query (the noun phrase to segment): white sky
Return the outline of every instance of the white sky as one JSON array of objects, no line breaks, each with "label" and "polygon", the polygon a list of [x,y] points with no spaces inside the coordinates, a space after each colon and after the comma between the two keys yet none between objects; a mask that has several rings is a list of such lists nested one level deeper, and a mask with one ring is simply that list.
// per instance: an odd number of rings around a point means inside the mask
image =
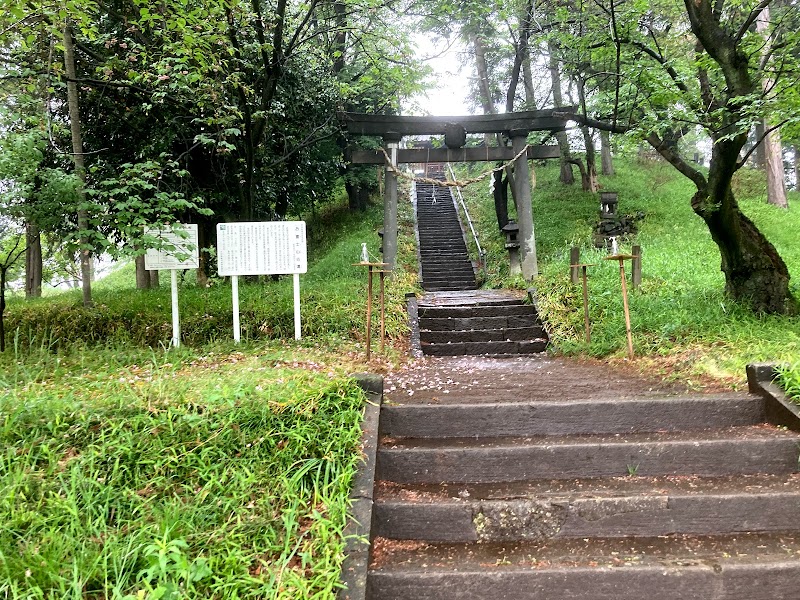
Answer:
[{"label": "white sky", "polygon": [[471,114],[467,101],[468,79],[471,75],[469,67],[461,67],[458,55],[466,50],[459,41],[449,46],[443,39],[438,45],[434,45],[428,36],[418,34],[414,40],[418,48],[419,55],[430,58],[427,63],[434,71],[431,81],[438,82],[437,88],[431,90],[425,95],[418,95],[412,98],[403,105],[403,113],[408,115],[455,116]]}]

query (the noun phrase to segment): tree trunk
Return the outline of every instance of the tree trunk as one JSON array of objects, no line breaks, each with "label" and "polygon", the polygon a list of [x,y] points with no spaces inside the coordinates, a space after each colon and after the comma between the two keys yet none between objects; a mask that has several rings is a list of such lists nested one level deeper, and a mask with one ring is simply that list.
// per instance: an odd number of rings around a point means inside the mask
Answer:
[{"label": "tree trunk", "polygon": [[135,268],[136,288],[141,290],[142,289],[150,289],[150,273],[145,268],[145,259],[143,255],[135,256],[134,264],[135,262]]},{"label": "tree trunk", "polygon": [[794,187],[796,191],[800,191],[800,146],[793,146],[794,162],[795,185]]},{"label": "tree trunk", "polygon": [[498,227],[501,231],[509,222],[508,207],[508,192],[509,184],[508,179],[503,177],[503,171],[496,171],[492,174],[493,186],[493,196]]},{"label": "tree trunk", "polygon": [[[770,124],[764,121],[762,127],[767,134],[763,142],[763,156],[767,182],[767,203],[783,208],[788,208],[780,133],[778,129],[769,130]],[[770,21],[770,9],[767,4],[762,10],[756,20],[756,31],[766,40],[762,53],[766,61],[772,49],[772,44],[769,33]],[[775,82],[767,76],[762,82],[762,87],[767,94]]]},{"label": "tree trunk", "polygon": [[[566,185],[573,185],[575,180],[572,169],[571,154],[568,138],[565,131],[560,131],[556,133],[556,139],[559,146],[561,158],[560,159],[560,181]],[[551,41],[548,43],[549,55],[549,68],[551,79],[553,102],[555,108],[563,107],[563,99],[561,85],[560,67],[556,52],[555,42]]]},{"label": "tree trunk", "polygon": [[[67,79],[67,91],[68,107],[75,171],[80,181],[80,191],[81,201],[85,201],[85,164],[81,132],[81,127],[74,52],[74,43],[69,22],[66,23],[63,34],[65,71]],[[92,306],[91,284],[92,272],[92,255],[88,238],[89,225],[88,218],[88,211],[83,207],[77,211],[77,223],[79,232],[80,250],[80,264],[84,307]]]},{"label": "tree trunk", "polygon": [[586,168],[582,175],[582,190],[593,193],[599,191],[599,185],[597,179],[596,157],[595,144],[593,139],[591,130],[585,126],[580,128],[583,135],[586,151]]},{"label": "tree trunk", "polygon": [[[593,193],[597,192],[599,188],[597,180],[596,155],[594,139],[593,140],[592,132],[588,126],[582,125],[581,130],[584,140],[586,158],[586,169],[582,173],[582,186],[583,190]],[[576,75],[576,85],[578,96],[583,114],[587,114],[587,107],[585,91],[585,79],[580,75]]]},{"label": "tree trunk", "polygon": [[774,247],[747,216],[742,213],[735,199],[731,185],[742,143],[731,140],[721,141],[717,140],[713,147],[706,189],[699,188],[692,201],[692,208],[705,222],[721,254],[721,267],[726,279],[726,291],[735,299],[748,304],[757,312],[774,313],[786,313],[794,310],[794,303],[789,291],[789,273],[786,265]]},{"label": "tree trunk", "polygon": [[478,34],[474,33],[469,37],[474,50],[478,83],[479,97],[484,114],[496,114],[496,109],[492,97],[489,80],[488,71],[488,66],[482,39]]},{"label": "tree trunk", "polygon": [[781,140],[779,130],[776,129],[770,132],[764,140],[764,146],[766,162],[767,198],[768,203],[781,208],[788,208],[783,160],[783,156]]},{"label": "tree trunk", "polygon": [[533,82],[532,69],[530,58],[530,51],[528,51],[523,59],[523,79],[525,91],[525,95],[526,103],[525,110],[536,110],[536,105],[535,90]]},{"label": "tree trunk", "polygon": [[601,151],[601,170],[603,175],[612,176],[615,174],[611,149],[610,133],[605,131],[600,131]]},{"label": "tree trunk", "polygon": [[25,292],[26,298],[36,298],[41,297],[42,291],[42,279],[43,263],[41,241],[41,234],[38,226],[33,223],[26,223],[26,245],[25,268]]},{"label": "tree trunk", "polygon": [[755,143],[758,144],[755,152],[751,155],[755,167],[759,169],[764,169],[766,166],[766,155],[765,144],[760,141],[764,138],[765,130],[764,122],[762,122],[755,125]]},{"label": "tree trunk", "polygon": [[149,284],[151,289],[156,289],[160,286],[159,274],[159,270],[153,270],[149,272]]},{"label": "tree trunk", "polygon": [[5,295],[6,289],[6,285],[7,267],[3,265],[0,265],[0,352],[5,352],[5,329],[4,316],[6,305]]},{"label": "tree trunk", "polygon": [[199,259],[196,274],[197,286],[204,288],[209,287],[210,282],[209,278],[210,270],[210,255],[207,249],[214,246],[214,242],[215,228],[214,224],[204,219],[198,221],[198,237]]}]

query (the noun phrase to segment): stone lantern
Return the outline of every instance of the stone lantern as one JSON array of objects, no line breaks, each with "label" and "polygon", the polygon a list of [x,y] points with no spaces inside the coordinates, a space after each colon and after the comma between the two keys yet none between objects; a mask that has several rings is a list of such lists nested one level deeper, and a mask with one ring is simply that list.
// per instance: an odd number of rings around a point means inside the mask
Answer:
[{"label": "stone lantern", "polygon": [[616,217],[618,202],[618,192],[600,192],[600,215],[601,219],[612,219]]},{"label": "stone lantern", "polygon": [[510,274],[514,275],[518,275],[522,273],[520,259],[519,225],[515,221],[511,220],[502,229],[506,236],[506,241],[505,248],[509,251],[510,263]]}]

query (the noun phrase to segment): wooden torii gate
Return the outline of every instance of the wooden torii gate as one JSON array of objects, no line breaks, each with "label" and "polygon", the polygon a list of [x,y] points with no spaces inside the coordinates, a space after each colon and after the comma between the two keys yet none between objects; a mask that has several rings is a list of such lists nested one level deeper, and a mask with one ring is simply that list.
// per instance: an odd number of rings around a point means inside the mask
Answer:
[{"label": "wooden torii gate", "polygon": [[[527,136],[532,131],[559,131],[565,128],[566,118],[554,115],[555,109],[500,114],[442,117],[388,116],[356,113],[340,113],[340,119],[351,135],[381,137],[393,168],[402,163],[494,161],[509,161],[515,158],[512,191],[516,203],[519,229],[521,270],[526,280],[530,280],[538,274],[530,185],[528,159],[559,158],[558,146],[527,146]],[[393,270],[396,262],[397,244],[397,176],[388,164],[385,173],[383,259]],[[512,140],[512,147],[464,148],[467,134],[481,134],[502,132]],[[446,147],[433,149],[400,149],[399,144],[403,137],[413,135],[444,135]],[[349,158],[352,164],[386,164],[386,157],[382,151],[354,150]]]}]

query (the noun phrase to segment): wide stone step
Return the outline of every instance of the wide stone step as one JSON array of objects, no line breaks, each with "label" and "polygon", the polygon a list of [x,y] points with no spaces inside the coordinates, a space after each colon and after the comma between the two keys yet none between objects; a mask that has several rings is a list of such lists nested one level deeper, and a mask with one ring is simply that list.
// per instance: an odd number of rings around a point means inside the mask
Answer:
[{"label": "wide stone step", "polygon": [[379,538],[375,540],[372,563],[368,581],[367,598],[371,600],[485,600],[489,599],[528,600],[785,600],[797,598],[800,587],[800,540],[796,534],[754,534],[750,535],[698,537],[673,536],[663,538],[566,540],[541,543],[427,544],[408,542],[401,545]]},{"label": "wide stone step", "polygon": [[442,343],[504,341],[528,341],[546,337],[542,326],[523,327],[496,329],[457,331],[440,331],[420,330],[420,340],[424,343]]},{"label": "wide stone step", "polygon": [[460,318],[494,316],[523,315],[528,315],[537,316],[536,308],[532,305],[528,304],[524,304],[520,302],[519,304],[507,304],[484,306],[465,305],[463,306],[423,306],[419,307],[419,316],[428,318],[449,318],[447,317]]},{"label": "wide stone step", "polygon": [[388,403],[381,408],[381,432],[395,438],[409,437],[422,438],[465,438],[473,436],[494,437],[554,436],[700,430],[755,425],[764,420],[764,400],[758,396],[745,394],[731,394],[715,396],[692,396],[589,400],[559,400],[516,402],[499,398],[494,403],[402,404]]},{"label": "wide stone step", "polygon": [[453,265],[449,268],[443,267],[426,268],[424,265],[422,268],[422,276],[423,280],[428,280],[441,279],[445,280],[458,279],[464,279],[475,280],[475,274],[471,267],[463,263],[459,265]]},{"label": "wide stone step", "polygon": [[536,479],[566,479],[623,476],[633,474],[644,476],[678,475],[715,476],[762,473],[792,473],[798,470],[800,435],[769,426],[762,425],[696,432],[641,433],[608,435],[472,438],[396,440],[381,447],[378,452],[377,468],[378,478],[401,483],[483,483],[517,481]]},{"label": "wide stone step", "polygon": [[431,356],[461,356],[465,355],[474,356],[480,355],[497,356],[507,356],[537,354],[545,351],[547,346],[547,339],[535,339],[523,341],[503,341],[430,343],[422,342],[421,347],[423,354]]},{"label": "wide stone step", "polygon": [[538,324],[536,318],[532,315],[509,315],[507,316],[452,317],[438,318],[422,317],[419,322],[420,329],[425,329],[433,331],[457,331],[487,329],[502,329],[526,327]]},{"label": "wide stone step", "polygon": [[446,293],[426,294],[419,302],[420,309],[437,306],[461,306],[469,304],[471,306],[483,306],[514,305],[519,304],[521,300],[521,296],[513,293],[499,293],[495,290],[482,290],[477,291],[458,293]]},{"label": "wide stone step", "polygon": [[479,289],[477,283],[460,283],[451,285],[437,284],[427,284],[423,282],[422,286],[425,291],[436,292],[459,291],[466,291]]},{"label": "wide stone step", "polygon": [[395,539],[409,539],[429,542],[516,541],[596,537],[652,537],[676,534],[723,535],[752,532],[800,531],[800,477],[793,475],[755,475],[719,478],[677,477],[646,478],[632,477],[594,480],[542,481],[496,486],[383,486],[377,494],[374,509],[374,535]]}]

